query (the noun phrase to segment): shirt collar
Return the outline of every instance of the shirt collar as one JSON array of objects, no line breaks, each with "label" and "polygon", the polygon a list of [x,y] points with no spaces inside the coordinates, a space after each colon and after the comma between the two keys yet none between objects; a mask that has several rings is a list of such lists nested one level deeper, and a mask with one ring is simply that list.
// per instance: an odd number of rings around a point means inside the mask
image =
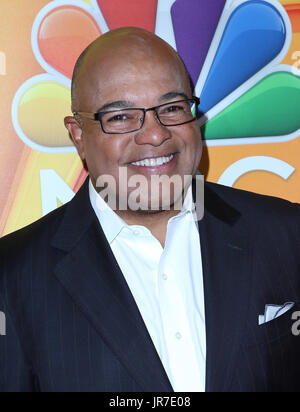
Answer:
[{"label": "shirt collar", "polygon": [[109,243],[111,244],[114,240],[120,233],[124,227],[128,227],[127,223],[114,212],[97,192],[92,183],[91,178],[89,181],[89,188],[90,200],[93,208],[96,214],[104,232]]},{"label": "shirt collar", "polygon": [[[114,212],[97,192],[92,183],[91,179],[89,179],[89,192],[91,204],[96,214],[104,232],[108,241],[110,244],[114,241],[124,228],[127,228],[131,230],[131,227],[119,216]],[[193,201],[192,189],[192,185],[190,185],[187,192],[183,205],[182,209],[179,214],[170,219],[170,221],[177,220],[184,217],[188,214],[193,214],[195,209],[195,205]]]},{"label": "shirt collar", "polygon": [[183,216],[187,214],[193,214],[195,209],[195,204],[193,200],[192,185],[193,184],[191,184],[188,189],[186,195],[182,208],[182,209],[179,214],[174,217],[173,219],[175,219]]}]

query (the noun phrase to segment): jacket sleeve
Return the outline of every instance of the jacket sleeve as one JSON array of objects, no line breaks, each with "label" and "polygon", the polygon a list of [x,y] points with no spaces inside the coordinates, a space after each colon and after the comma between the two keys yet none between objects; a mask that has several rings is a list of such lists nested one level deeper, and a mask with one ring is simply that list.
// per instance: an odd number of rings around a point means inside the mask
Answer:
[{"label": "jacket sleeve", "polygon": [[0,289],[0,393],[10,392],[8,393],[19,392],[38,392],[37,384],[31,368],[25,357],[12,317],[11,317],[4,299],[2,291]]}]

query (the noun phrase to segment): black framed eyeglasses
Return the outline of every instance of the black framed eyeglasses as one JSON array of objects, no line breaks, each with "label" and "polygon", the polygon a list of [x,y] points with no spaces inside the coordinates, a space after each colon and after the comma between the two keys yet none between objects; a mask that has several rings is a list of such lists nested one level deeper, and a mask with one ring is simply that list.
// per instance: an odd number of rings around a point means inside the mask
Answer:
[{"label": "black framed eyeglasses", "polygon": [[190,123],[197,119],[198,107],[200,103],[200,99],[194,96],[192,99],[176,101],[146,109],[144,108],[132,108],[95,113],[79,112],[74,112],[74,117],[78,116],[84,118],[99,121],[103,132],[107,134],[123,134],[135,132],[142,129],[145,121],[146,113],[150,111],[154,111],[158,121],[162,126],[169,127],[178,126]]}]

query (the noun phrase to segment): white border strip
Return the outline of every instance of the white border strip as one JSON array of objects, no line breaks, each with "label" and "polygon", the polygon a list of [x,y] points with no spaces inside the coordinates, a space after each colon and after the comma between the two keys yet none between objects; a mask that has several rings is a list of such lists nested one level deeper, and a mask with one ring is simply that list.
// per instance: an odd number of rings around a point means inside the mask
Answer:
[{"label": "white border strip", "polygon": [[94,17],[97,22],[102,33],[103,34],[107,33],[110,30],[105,19],[99,6],[97,2],[97,0],[90,0],[92,4],[93,10],[93,12],[91,12],[92,16]]},{"label": "white border strip", "polygon": [[155,34],[167,42],[177,51],[177,48],[174,31],[171,14],[171,9],[176,0],[158,0],[157,11],[156,23],[155,30]]}]

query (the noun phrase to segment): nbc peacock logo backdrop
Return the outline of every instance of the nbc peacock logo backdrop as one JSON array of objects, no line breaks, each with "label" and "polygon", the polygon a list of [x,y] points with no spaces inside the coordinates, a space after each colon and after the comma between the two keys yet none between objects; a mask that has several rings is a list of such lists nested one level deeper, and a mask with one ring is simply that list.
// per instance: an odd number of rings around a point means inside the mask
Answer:
[{"label": "nbc peacock logo backdrop", "polygon": [[183,57],[195,86],[195,94],[201,98],[200,110],[203,115],[199,120],[205,142],[205,151],[201,167],[209,180],[230,186],[285,198],[300,203],[300,0],[295,0],[42,0],[3,0],[0,5],[2,19],[0,53],[0,84],[2,95],[0,103],[0,161],[2,181],[0,196],[0,237],[30,223],[71,199],[84,181],[86,174],[64,127],[63,118],[70,113],[70,91],[72,71],[76,60],[85,47],[97,37],[114,28],[126,26],[138,26],[156,33],[170,43]]}]

